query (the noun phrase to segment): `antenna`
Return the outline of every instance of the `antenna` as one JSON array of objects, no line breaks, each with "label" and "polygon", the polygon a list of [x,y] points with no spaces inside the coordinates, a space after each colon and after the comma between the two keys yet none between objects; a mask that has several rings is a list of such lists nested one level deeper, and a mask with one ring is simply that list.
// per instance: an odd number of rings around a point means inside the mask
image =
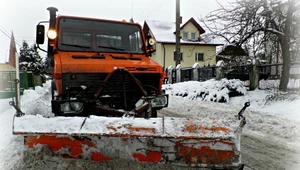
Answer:
[{"label": "antenna", "polygon": [[131,17],[130,21],[133,22],[133,0],[132,1],[132,6],[131,13]]}]

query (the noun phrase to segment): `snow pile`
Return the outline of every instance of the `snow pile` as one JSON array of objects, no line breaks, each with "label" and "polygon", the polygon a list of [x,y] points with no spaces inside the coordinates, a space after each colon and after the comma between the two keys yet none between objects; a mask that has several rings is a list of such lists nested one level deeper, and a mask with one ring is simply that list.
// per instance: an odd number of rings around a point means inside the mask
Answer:
[{"label": "snow pile", "polygon": [[[280,80],[260,80],[259,84],[259,88],[262,89],[269,89],[278,88],[280,83]],[[290,89],[299,89],[300,87],[300,79],[290,79],[287,87]]]},{"label": "snow pile", "polygon": [[[41,134],[49,134],[47,133],[78,135],[78,133],[82,134],[99,135],[121,135],[126,134],[135,135],[142,134],[152,136],[161,135],[162,122],[161,118],[151,119],[118,117],[118,118],[111,117],[107,117],[91,116],[85,120],[85,117],[58,117],[46,118],[42,116],[38,115],[27,115],[15,118],[14,128],[14,132],[18,133]],[[175,134],[174,131],[170,133]],[[36,123],[29,123],[34,122]]]},{"label": "snow pile", "polygon": [[254,111],[259,112],[270,115],[274,115],[285,119],[296,120],[300,121],[299,107],[300,103],[300,95],[295,92],[284,93],[279,91],[275,89],[265,90],[261,90],[257,89],[253,91],[248,91],[248,95],[242,96],[232,97],[228,103],[229,104],[234,106],[243,105],[244,103],[249,101],[251,104],[249,108],[250,109]]},{"label": "snow pile", "polygon": [[191,119],[187,118],[180,118],[172,117],[144,119],[145,118],[117,118],[107,117],[91,116],[85,120],[85,117],[62,117],[46,118],[42,116],[27,115],[14,118],[14,133],[19,134],[30,134],[37,135],[42,134],[73,135],[77,136],[78,134],[90,136],[105,136],[113,135],[114,137],[119,136],[137,136],[141,135],[143,136],[158,137],[179,138],[192,136],[196,138],[234,138],[239,127],[240,123],[237,118],[232,117],[228,120],[220,119],[203,118],[199,119],[195,118]]},{"label": "snow pile", "polygon": [[[264,107],[257,105],[257,103],[250,101],[250,106],[246,110],[244,114],[247,122],[244,129],[249,134],[271,136],[275,141],[275,138],[280,139],[287,139],[292,140],[298,137],[300,138],[300,131],[298,130],[299,126],[298,127],[299,122],[295,121],[296,113],[286,114],[280,117],[274,116],[276,112],[277,107],[274,107],[274,103],[272,103],[273,109],[272,111],[269,107],[267,114]],[[220,121],[227,120],[227,123],[230,124],[237,120],[236,114],[237,115],[244,105],[242,97],[245,96],[238,97],[237,101],[228,103],[222,103],[202,101],[192,100],[184,98],[177,96],[171,96],[169,106],[168,108],[164,109],[163,114],[169,116],[178,117],[191,117],[200,119],[204,119],[208,118]],[[288,117],[295,120],[287,120]],[[257,94],[260,91],[256,91]],[[259,96],[258,94],[253,96]],[[281,108],[284,109],[285,107]]]},{"label": "snow pile", "polygon": [[184,82],[173,84],[167,84],[163,85],[163,89],[165,89],[167,94],[175,96],[178,96],[185,97],[192,100],[213,101],[214,102],[227,102],[229,101],[229,97],[234,96],[243,95],[247,94],[247,91],[245,86],[244,86],[242,81],[235,79],[227,80],[229,79],[223,79],[219,81],[215,80],[216,79],[212,79],[204,82],[192,81]]},{"label": "snow pile", "polygon": [[51,88],[51,83],[52,82],[48,81],[47,82],[43,84],[43,87],[37,86],[36,85],[35,90],[25,90],[22,96],[21,97],[21,110],[26,114],[35,115],[39,114],[44,116],[45,117],[53,117],[54,115],[51,110],[51,93],[50,86]]},{"label": "snow pile", "polygon": [[271,91],[270,89],[270,94],[267,95],[265,99],[266,101],[266,105],[268,104],[269,105],[272,103],[270,102],[285,101],[291,101],[295,100],[300,99],[299,94],[296,92],[283,92],[278,90],[272,89]]},{"label": "snow pile", "polygon": [[9,98],[10,99],[0,99],[0,107],[1,105],[0,109],[0,113],[1,113],[10,108],[12,107],[9,105],[9,101],[13,100]]}]

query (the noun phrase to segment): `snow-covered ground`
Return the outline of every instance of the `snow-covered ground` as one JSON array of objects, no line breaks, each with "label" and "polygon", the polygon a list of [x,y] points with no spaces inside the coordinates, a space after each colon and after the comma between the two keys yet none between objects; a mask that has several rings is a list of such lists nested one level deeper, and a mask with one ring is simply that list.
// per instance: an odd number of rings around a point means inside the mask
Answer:
[{"label": "snow-covered ground", "polygon": [[[229,81],[225,80],[218,82],[213,80],[202,83],[193,81],[189,82],[178,83],[171,85],[164,85],[166,92],[170,94],[169,107],[160,111],[159,116],[194,117],[200,118],[215,117],[228,117],[236,115],[243,106],[245,102],[251,102],[250,107],[246,110],[245,115],[247,119],[247,123],[244,129],[242,140],[242,146],[243,160],[246,164],[246,169],[286,169],[295,170],[300,169],[300,146],[297,141],[300,139],[300,95],[296,93],[280,93],[274,90],[264,90],[246,91],[239,81]],[[117,163],[93,163],[84,161],[76,161],[64,159],[52,158],[28,151],[23,145],[22,137],[12,135],[12,122],[15,111],[8,105],[9,99],[1,99],[0,104],[0,170],[15,169],[83,169],[138,169],[179,169],[179,167],[166,167],[158,165],[142,165],[135,163],[125,163],[117,165]],[[36,87],[36,90],[26,90],[21,98],[22,110],[26,113],[50,113],[44,116],[53,116],[50,112],[50,100],[49,81],[42,87]],[[230,97],[228,92],[233,92],[241,96]],[[213,102],[210,100],[223,101],[223,103]]]}]

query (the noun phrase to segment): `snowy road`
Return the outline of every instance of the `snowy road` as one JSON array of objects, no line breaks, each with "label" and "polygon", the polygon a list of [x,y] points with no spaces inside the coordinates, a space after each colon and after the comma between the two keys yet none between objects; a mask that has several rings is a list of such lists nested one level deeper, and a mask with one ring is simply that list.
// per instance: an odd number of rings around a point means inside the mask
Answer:
[{"label": "snowy road", "polygon": [[275,170],[300,170],[300,153],[298,149],[298,151],[293,148],[286,146],[286,143],[281,143],[278,141],[274,141],[269,138],[261,138],[257,136],[243,135],[241,148],[242,150],[243,162],[246,164],[247,168],[258,170],[261,169],[266,170],[270,169]]},{"label": "snowy road", "polygon": [[[266,116],[259,116],[263,113],[259,113],[252,111],[248,111],[248,123],[247,123],[243,133],[241,143],[242,161],[245,165],[245,170],[270,170],[268,169],[277,170],[300,170],[300,146],[294,138],[295,137],[300,137],[299,132],[299,122],[295,121],[287,120],[276,117],[269,116],[267,120]],[[167,116],[183,116],[183,115],[173,110],[164,110],[163,114]],[[283,130],[290,129],[290,132],[284,133],[279,130]],[[272,127],[268,126],[268,124],[272,124]],[[229,108],[224,108],[225,110]]]},{"label": "snowy road", "polygon": [[[245,115],[247,119],[247,123],[244,129],[241,142],[242,162],[246,164],[245,170],[300,170],[300,144],[296,142],[300,140],[300,120],[296,120],[288,119],[287,116],[283,118],[265,113],[251,110],[258,108],[260,103],[251,106],[246,110]],[[105,162],[103,163],[80,160],[64,159],[55,157],[37,152],[28,151],[23,145],[23,138],[20,136],[12,136],[12,118],[15,111],[8,106],[8,100],[0,100],[0,170],[69,170],[80,170],[84,169],[93,170],[105,169],[112,170],[129,170],[133,169],[144,170],[165,170],[179,169],[186,170],[194,168],[179,167],[167,165],[157,165],[143,164],[132,162],[119,161]],[[170,96],[170,100],[169,107],[159,112],[159,116],[190,117],[204,118],[209,116],[214,118],[227,117],[231,117],[237,114],[243,105],[241,104],[234,104],[232,105],[219,103],[190,100],[174,96]],[[23,97],[23,111],[32,113],[49,112],[50,108],[49,101],[50,101],[49,90],[42,88],[36,88],[36,91],[28,91]],[[299,106],[299,100],[289,101],[285,104],[291,103],[294,106]],[[292,115],[291,112],[283,112],[285,114]],[[258,96],[254,96],[254,100],[258,100]]]}]

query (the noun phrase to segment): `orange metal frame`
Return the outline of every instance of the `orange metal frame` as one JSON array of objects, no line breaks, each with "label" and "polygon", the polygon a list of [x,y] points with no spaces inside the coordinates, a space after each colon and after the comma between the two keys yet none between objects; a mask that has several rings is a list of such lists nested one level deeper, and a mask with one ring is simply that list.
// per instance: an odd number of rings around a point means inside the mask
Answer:
[{"label": "orange metal frame", "polygon": [[[116,157],[111,157],[106,155],[105,153],[101,152],[101,147],[103,148],[104,146],[99,147],[98,144],[93,142],[92,140],[80,139],[72,137],[62,137],[42,135],[40,136],[25,136],[25,143],[29,148],[33,148],[38,145],[44,145],[48,147],[55,153],[67,148],[71,152],[59,155],[66,158],[81,158],[84,154],[84,148],[87,150],[93,150],[90,154],[90,159],[94,161],[109,161],[119,157],[121,155],[116,155]],[[221,164],[227,161],[232,161],[232,160],[236,154],[233,150],[219,150],[213,149],[208,146],[201,146],[200,148],[191,146],[185,146],[184,142],[189,140],[188,138],[186,139],[181,139],[172,146],[168,147],[174,147],[177,151],[177,153],[173,153],[171,154],[180,155],[180,160],[174,163],[185,165],[212,164]],[[146,153],[139,153],[138,151],[131,153],[131,158],[126,158],[135,160],[139,162],[148,163],[156,163],[163,162],[163,156],[171,153],[168,153],[164,153],[163,148],[161,151],[153,150],[149,149]],[[129,136],[128,137],[124,136],[126,137],[121,137],[124,142],[129,143],[133,142],[133,138]],[[234,147],[234,143],[220,140],[219,142],[225,145]],[[195,142],[195,145],[202,143],[200,142]],[[110,137],[112,141],[114,137]]]},{"label": "orange metal frame", "polygon": [[[62,74],[65,73],[109,73],[113,71],[114,67],[121,67],[125,68],[128,67],[132,68],[139,67],[146,67],[156,68],[154,73],[160,73],[160,84],[159,86],[161,91],[162,83],[164,78],[164,74],[161,66],[156,62],[148,57],[146,53],[147,52],[144,34],[140,33],[142,37],[144,54],[127,54],[125,53],[121,55],[128,58],[133,57],[137,57],[142,59],[140,60],[117,60],[112,57],[115,56],[120,56],[121,53],[105,52],[101,52],[101,55],[105,56],[105,59],[79,59],[75,60],[71,57],[75,55],[88,56],[94,56],[99,54],[91,52],[78,52],[62,51],[58,50],[57,45],[58,47],[57,40],[50,40],[49,44],[57,51],[54,55],[54,63],[55,63],[52,74],[55,80],[58,95],[62,95],[63,91],[62,88]],[[114,22],[126,24],[130,24],[139,26],[140,30],[142,31],[141,25],[134,23],[125,23],[120,21],[116,21],[100,19],[96,19],[80,17],[69,16],[67,17],[73,18],[91,20]],[[58,33],[58,24],[59,18],[67,16],[58,16],[56,19],[56,30]],[[140,71],[136,70],[131,72],[146,72],[144,71]],[[95,43],[95,40],[91,41]],[[152,71],[146,71],[150,73]]]}]

